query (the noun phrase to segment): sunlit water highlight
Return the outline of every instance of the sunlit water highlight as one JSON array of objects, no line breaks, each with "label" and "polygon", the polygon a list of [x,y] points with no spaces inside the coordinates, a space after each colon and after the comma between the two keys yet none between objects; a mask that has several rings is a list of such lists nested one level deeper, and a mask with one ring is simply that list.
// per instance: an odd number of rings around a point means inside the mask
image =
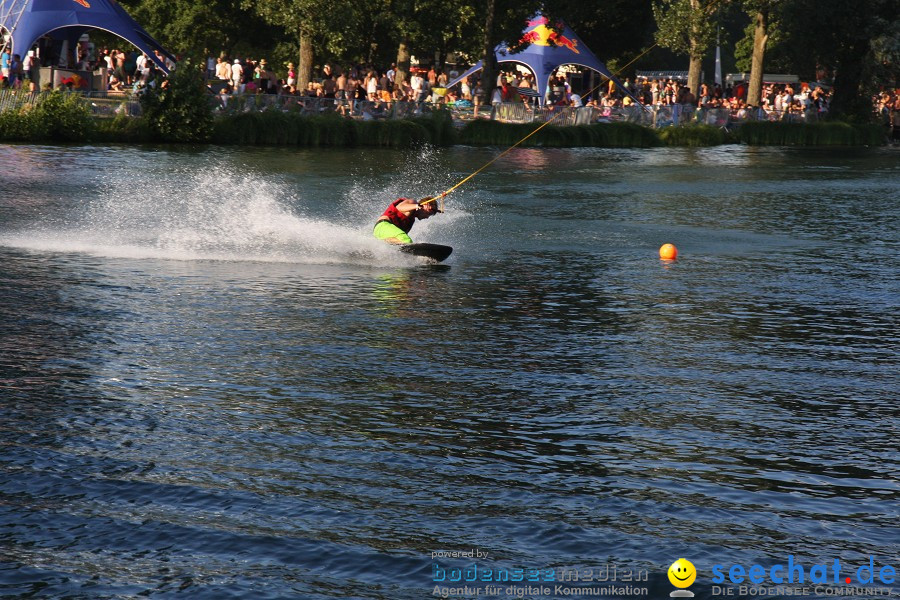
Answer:
[{"label": "sunlit water highlight", "polygon": [[[496,150],[316,151],[8,146],[0,148],[0,278],[0,529],[0,595],[79,597],[432,598],[433,551],[479,549],[489,553],[483,567],[644,569],[653,598],[668,596],[667,565],[684,555],[701,571],[691,590],[708,599],[713,564],[777,564],[791,554],[808,565],[837,557],[847,565],[898,564],[897,338],[899,161],[896,150],[671,149],[515,151],[447,199],[448,213],[415,225],[413,238],[455,246],[449,264],[432,267],[373,240],[372,222],[392,198],[441,192],[488,161]],[[679,261],[661,263],[655,253],[664,241],[678,245]]]}]

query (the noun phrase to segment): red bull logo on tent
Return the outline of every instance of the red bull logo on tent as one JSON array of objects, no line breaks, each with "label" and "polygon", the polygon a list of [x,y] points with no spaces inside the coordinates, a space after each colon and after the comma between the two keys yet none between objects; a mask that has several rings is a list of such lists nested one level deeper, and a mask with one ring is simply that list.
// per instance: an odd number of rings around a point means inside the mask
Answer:
[{"label": "red bull logo on tent", "polygon": [[90,4],[85,0],[72,0],[75,2],[85,8],[90,8]]},{"label": "red bull logo on tent", "polygon": [[[577,47],[577,40],[570,39],[546,26],[549,21],[546,17],[542,16],[534,20],[528,22],[529,29],[525,31],[521,41],[542,46],[548,46],[552,45],[558,47],[566,48],[577,54],[581,54]],[[561,24],[557,28],[562,29]]]}]

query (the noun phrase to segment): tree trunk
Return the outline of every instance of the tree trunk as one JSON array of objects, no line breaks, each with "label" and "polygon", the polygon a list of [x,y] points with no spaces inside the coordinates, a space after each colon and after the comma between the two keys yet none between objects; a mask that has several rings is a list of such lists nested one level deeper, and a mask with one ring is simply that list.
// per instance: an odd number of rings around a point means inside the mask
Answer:
[{"label": "tree trunk", "polygon": [[299,90],[305,92],[311,78],[314,56],[311,37],[305,33],[301,33],[300,40],[300,50],[297,74],[298,81],[297,86]]},{"label": "tree trunk", "polygon": [[872,90],[864,90],[862,73],[864,68],[864,60],[869,50],[868,42],[853,41],[841,54],[838,58],[837,66],[834,78],[834,92],[828,112],[828,118],[837,118],[860,122],[867,122],[871,117],[872,105],[870,101]]},{"label": "tree trunk", "polygon": [[[702,53],[698,52],[699,44],[699,33],[696,27],[692,27],[690,35],[689,64],[687,86],[695,98],[699,98],[699,91],[702,63]],[[693,21],[701,16],[700,12],[701,8],[698,0],[690,0],[691,10],[691,20]]]},{"label": "tree trunk", "polygon": [[747,96],[747,105],[757,107],[761,106],[761,98],[764,70],[765,51],[768,38],[768,8],[763,8],[757,14],[755,18],[754,41],[751,65],[751,70]]},{"label": "tree trunk", "polygon": [[404,38],[400,43],[398,47],[397,58],[397,67],[395,71],[395,85],[400,85],[408,79],[411,63],[411,55],[409,47],[408,40]]},{"label": "tree trunk", "polygon": [[688,74],[687,86],[697,100],[699,97],[699,90],[701,75],[702,57],[695,57],[692,52],[690,59]]},{"label": "tree trunk", "polygon": [[489,106],[491,103],[492,92],[496,86],[497,70],[497,64],[495,50],[495,45],[493,41],[493,26],[496,0],[488,0],[487,5],[487,11],[483,39],[483,67],[481,85],[484,92],[484,102]]}]

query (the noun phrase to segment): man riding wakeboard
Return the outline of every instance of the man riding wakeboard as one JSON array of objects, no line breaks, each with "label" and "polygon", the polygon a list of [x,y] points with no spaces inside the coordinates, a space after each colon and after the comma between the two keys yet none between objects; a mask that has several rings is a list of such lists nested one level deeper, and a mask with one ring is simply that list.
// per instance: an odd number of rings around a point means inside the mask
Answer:
[{"label": "man riding wakeboard", "polygon": [[417,201],[406,198],[400,198],[392,202],[376,222],[373,232],[375,237],[392,244],[411,244],[412,240],[408,234],[416,220],[426,219],[439,212],[443,212],[438,206],[437,199],[433,197],[426,197]]}]

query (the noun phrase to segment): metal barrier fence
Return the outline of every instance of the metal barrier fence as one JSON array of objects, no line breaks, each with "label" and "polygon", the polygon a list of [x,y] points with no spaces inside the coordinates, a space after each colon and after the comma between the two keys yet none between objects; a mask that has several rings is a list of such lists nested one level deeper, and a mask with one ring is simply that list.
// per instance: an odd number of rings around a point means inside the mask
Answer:
[{"label": "metal barrier fence", "polygon": [[551,120],[557,125],[579,125],[608,122],[629,122],[655,128],[701,123],[727,129],[747,121],[779,121],[795,123],[818,122],[819,116],[815,109],[800,112],[786,111],[770,111],[759,109],[698,108],[691,105],[679,105],[633,106],[616,108],[604,107],[536,107],[525,103],[515,102],[491,106],[491,118],[503,122],[518,123],[545,122]]},{"label": "metal barrier fence", "polygon": [[10,110],[16,111],[20,110],[23,106],[36,103],[39,94],[23,90],[17,90],[5,89],[0,91],[0,112],[4,112]]},{"label": "metal barrier fence", "polygon": [[[607,122],[629,122],[655,128],[701,123],[726,129],[747,121],[777,121],[801,123],[818,122],[819,115],[814,109],[798,112],[753,109],[699,108],[689,105],[630,106],[617,108],[603,107],[542,107],[531,103],[515,102],[480,107],[478,112],[471,106],[430,104],[425,102],[391,102],[262,94],[212,95],[210,101],[215,112],[222,115],[275,110],[311,115],[337,114],[346,117],[366,120],[381,119],[399,119],[429,115],[435,110],[448,109],[456,122],[461,123],[476,118],[485,118],[512,123],[543,123],[549,121],[561,126],[582,125]],[[117,116],[140,116],[141,108],[138,95],[130,92],[64,92],[81,95],[94,116],[113,118]],[[38,104],[47,93],[5,89],[0,91],[0,111],[19,110],[24,106]]]},{"label": "metal barrier fence", "polygon": [[297,112],[304,115],[338,114],[346,117],[366,120],[379,119],[401,119],[431,114],[436,106],[422,102],[391,102],[299,96],[259,94],[238,94],[234,95],[217,95],[212,100],[214,110],[217,114],[228,115],[269,110],[278,110],[288,112]]},{"label": "metal barrier fence", "polygon": [[[83,99],[93,115],[104,117],[114,117],[118,115],[137,116],[141,115],[141,108],[137,97],[130,94],[98,92],[62,92],[68,94],[76,94]],[[28,105],[34,106],[40,103],[50,92],[32,92],[24,90],[4,89],[0,91],[0,113],[10,110],[17,111]]]}]

